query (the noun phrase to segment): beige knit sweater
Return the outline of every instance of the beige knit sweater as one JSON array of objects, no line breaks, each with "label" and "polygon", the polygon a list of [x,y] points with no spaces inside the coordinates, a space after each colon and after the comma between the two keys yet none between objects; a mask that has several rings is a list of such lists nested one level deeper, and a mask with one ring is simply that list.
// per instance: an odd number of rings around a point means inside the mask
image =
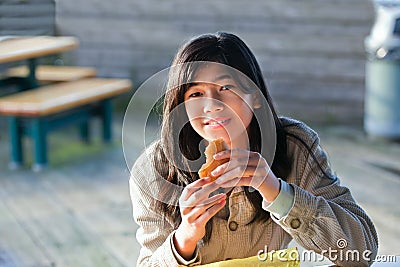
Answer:
[{"label": "beige knit sweater", "polygon": [[[225,208],[214,217],[212,237],[209,243],[198,242],[199,257],[193,265],[202,264],[234,258],[242,258],[256,255],[267,246],[268,251],[286,248],[288,244],[293,238],[306,249],[320,253],[326,250],[340,250],[337,244],[338,240],[343,239],[348,243],[342,250],[343,254],[348,250],[359,250],[360,261],[353,262],[345,261],[340,261],[340,256],[333,260],[336,264],[344,266],[366,266],[372,264],[362,258],[362,253],[366,250],[372,251],[368,258],[373,259],[377,252],[378,243],[377,236],[373,223],[361,207],[357,205],[348,188],[341,186],[339,180],[331,170],[325,153],[320,146],[317,134],[303,123],[287,118],[281,118],[287,134],[288,154],[293,163],[291,172],[287,180],[294,190],[294,203],[288,214],[279,220],[273,216],[265,223],[256,223],[248,224],[254,215],[254,210],[245,195],[243,190],[236,190],[230,195]],[[134,219],[139,226],[137,233],[137,240],[142,245],[137,266],[179,266],[171,246],[171,240],[174,230],[173,223],[155,208],[155,198],[158,189],[154,171],[151,161],[152,148],[149,148],[138,158],[131,171],[130,188]],[[317,164],[316,159],[329,176],[325,177]],[[310,147],[315,159],[308,151],[305,144]]]}]

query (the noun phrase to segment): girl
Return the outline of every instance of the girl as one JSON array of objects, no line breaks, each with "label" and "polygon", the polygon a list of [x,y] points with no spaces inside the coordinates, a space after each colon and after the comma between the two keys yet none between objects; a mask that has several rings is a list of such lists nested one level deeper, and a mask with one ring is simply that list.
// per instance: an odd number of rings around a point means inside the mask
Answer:
[{"label": "girl", "polygon": [[[254,256],[262,249],[275,250],[286,248],[289,242],[294,239],[305,248],[320,253],[335,249],[347,250],[370,251],[367,258],[361,256],[353,261],[338,257],[332,259],[337,265],[358,266],[370,265],[377,252],[377,236],[373,223],[361,207],[357,205],[348,188],[340,185],[339,180],[331,170],[325,152],[320,148],[318,135],[303,123],[289,118],[278,117],[262,76],[260,68],[253,54],[241,39],[230,33],[219,33],[200,36],[190,41],[179,50],[173,62],[164,99],[161,138],[155,142],[138,158],[131,171],[130,188],[134,218],[138,225],[137,238],[142,247],[137,266],[160,266],[197,265],[235,258]],[[204,159],[202,152],[207,141],[223,137],[230,149],[214,155],[214,159],[230,159],[213,170],[213,175],[220,177],[212,183],[210,178],[200,179],[197,172]],[[339,241],[344,241],[346,245],[338,247]]]}]

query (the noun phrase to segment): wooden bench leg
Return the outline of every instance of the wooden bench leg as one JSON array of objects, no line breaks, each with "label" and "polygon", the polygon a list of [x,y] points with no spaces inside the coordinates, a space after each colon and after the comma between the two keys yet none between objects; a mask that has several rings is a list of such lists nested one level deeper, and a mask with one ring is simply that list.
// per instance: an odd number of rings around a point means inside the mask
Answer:
[{"label": "wooden bench leg", "polygon": [[79,128],[80,132],[80,137],[83,142],[89,143],[90,141],[90,132],[89,123],[88,121],[80,124]]},{"label": "wooden bench leg", "polygon": [[22,129],[20,125],[19,124],[19,119],[16,117],[9,117],[9,132],[11,148],[10,154],[11,152],[11,160],[10,165],[9,163],[10,168],[15,169],[21,167],[23,163],[22,142]]},{"label": "wooden bench leg", "polygon": [[40,118],[33,118],[31,122],[31,132],[34,143],[35,162],[33,166],[33,170],[35,171],[39,171],[45,167],[46,167],[47,163],[47,143],[46,136],[47,134],[45,122]]},{"label": "wooden bench leg", "polygon": [[37,60],[36,58],[32,58],[28,60],[29,68],[29,73],[28,77],[27,77],[30,84],[30,85],[29,89],[33,88],[37,88],[39,85],[36,78],[36,72]]},{"label": "wooden bench leg", "polygon": [[101,117],[103,125],[103,138],[104,142],[110,142],[112,138],[112,104],[111,99],[107,99],[102,102],[101,113]]}]

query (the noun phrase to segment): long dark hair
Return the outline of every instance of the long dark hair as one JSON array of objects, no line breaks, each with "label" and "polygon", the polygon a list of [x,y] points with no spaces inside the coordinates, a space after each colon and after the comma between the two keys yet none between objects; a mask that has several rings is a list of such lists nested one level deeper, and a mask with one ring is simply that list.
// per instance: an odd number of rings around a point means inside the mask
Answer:
[{"label": "long dark hair", "polygon": [[[154,167],[158,173],[168,181],[172,183],[183,187],[199,178],[196,169],[191,165],[191,161],[198,159],[202,156],[199,150],[202,139],[188,122],[186,112],[182,112],[181,116],[170,116],[171,112],[184,102],[184,94],[188,87],[186,83],[195,70],[191,69],[184,63],[204,61],[220,63],[231,67],[246,75],[258,88],[265,98],[273,117],[276,131],[276,141],[275,156],[271,168],[275,175],[285,181],[289,174],[291,167],[287,154],[286,134],[278,117],[270,95],[268,91],[260,68],[253,54],[244,42],[234,34],[222,32],[217,33],[202,35],[191,40],[180,48],[172,64],[173,68],[164,98],[161,134],[161,141],[157,144],[154,156]],[[178,202],[179,194],[165,187],[160,190],[160,194],[164,194],[163,200],[167,195],[173,203],[164,203],[160,201],[158,204],[164,214],[172,218],[178,228],[181,220]],[[255,215],[251,223],[257,221],[267,221],[271,215],[261,207],[263,197],[256,191],[251,191],[245,187],[245,194],[256,210]],[[249,129],[250,150],[261,152],[261,135],[259,125],[263,123],[253,116]],[[212,230],[211,219],[206,227],[206,234],[203,239],[206,243],[210,238]],[[182,128],[180,132],[176,134],[176,129]],[[183,164],[186,168],[177,168]],[[261,110],[256,112],[265,112],[265,108]],[[263,118],[262,114],[256,118]],[[175,90],[167,90],[172,88]]]}]

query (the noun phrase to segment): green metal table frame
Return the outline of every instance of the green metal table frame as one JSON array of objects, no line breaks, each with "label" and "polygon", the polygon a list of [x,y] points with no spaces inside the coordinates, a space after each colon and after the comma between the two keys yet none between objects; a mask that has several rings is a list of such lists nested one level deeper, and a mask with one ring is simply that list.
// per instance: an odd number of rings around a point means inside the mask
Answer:
[{"label": "green metal table frame", "polygon": [[25,77],[8,77],[0,80],[0,87],[13,85],[17,85],[19,91],[23,91],[36,88],[40,86],[36,78],[36,70],[38,63],[38,59],[36,58],[32,58],[27,60],[27,64],[29,69],[29,74]]},{"label": "green metal table frame", "polygon": [[95,103],[83,106],[67,111],[46,116],[35,117],[8,116],[10,142],[11,146],[10,155],[11,160],[10,165],[11,168],[18,168],[22,166],[24,161],[22,140],[24,136],[32,137],[34,149],[34,161],[33,170],[39,170],[45,167],[48,161],[47,153],[48,149],[47,144],[47,134],[52,131],[74,124],[79,126],[80,135],[82,140],[86,142],[90,142],[90,131],[89,122],[92,117],[100,117],[102,123],[103,141],[109,143],[112,138],[112,98]]}]

